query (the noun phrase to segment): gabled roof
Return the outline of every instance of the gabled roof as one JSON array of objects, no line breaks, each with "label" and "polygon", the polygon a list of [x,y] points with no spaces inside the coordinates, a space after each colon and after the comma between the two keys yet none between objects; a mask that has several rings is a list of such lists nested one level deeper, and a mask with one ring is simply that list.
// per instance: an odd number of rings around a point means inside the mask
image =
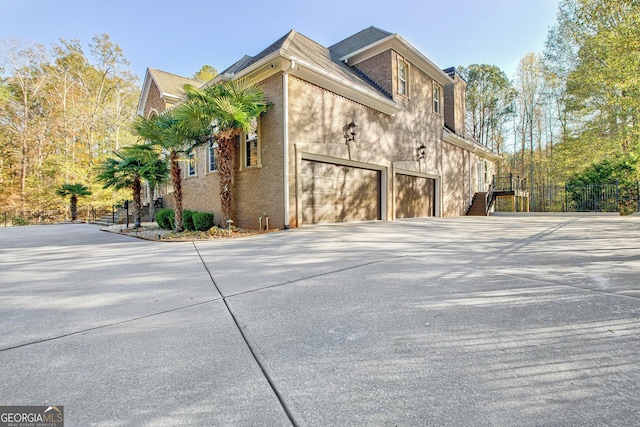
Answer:
[{"label": "gabled roof", "polygon": [[291,64],[295,64],[295,69],[288,70],[293,74],[310,81],[332,89],[345,96],[368,105],[364,100],[366,98],[373,99],[373,107],[390,114],[400,111],[401,107],[394,103],[391,96],[373,81],[359,71],[348,66],[336,53],[305,36],[292,30],[255,56],[251,57],[246,56],[221,73],[218,78],[230,78],[251,73],[253,71],[278,58],[284,58]]},{"label": "gabled roof", "polygon": [[372,44],[391,35],[391,33],[373,26],[371,26],[329,47],[329,50],[335,53],[338,57],[342,57]]},{"label": "gabled roof", "polygon": [[138,106],[138,114],[143,116],[143,110],[146,103],[152,81],[156,85],[162,98],[170,104],[178,102],[184,94],[183,87],[186,83],[195,86],[200,86],[203,84],[196,80],[187,78],[174,74],[151,68],[147,68],[142,90]]},{"label": "gabled roof", "polygon": [[[290,31],[255,56],[244,56],[213,79],[207,84],[214,84],[222,80],[246,76],[261,80],[280,71],[291,74],[382,112],[392,115],[402,110],[401,106],[394,102],[391,95],[365,74],[352,66],[388,49],[394,49],[443,85],[452,83],[452,78],[437,67],[421,53],[398,35],[371,26],[327,48],[293,30]],[[197,81],[152,69],[148,69],[139,106],[139,113],[146,100],[151,80],[156,83],[167,100],[177,102],[181,92],[180,88],[186,83],[201,86]]]},{"label": "gabled roof", "polygon": [[395,33],[390,33],[372,26],[334,45],[330,48],[340,56],[340,60],[353,66],[363,61],[387,50],[391,49],[395,51],[438,82],[443,85],[447,85],[453,82],[452,78],[438,67],[423,54],[407,41],[399,35]]}]

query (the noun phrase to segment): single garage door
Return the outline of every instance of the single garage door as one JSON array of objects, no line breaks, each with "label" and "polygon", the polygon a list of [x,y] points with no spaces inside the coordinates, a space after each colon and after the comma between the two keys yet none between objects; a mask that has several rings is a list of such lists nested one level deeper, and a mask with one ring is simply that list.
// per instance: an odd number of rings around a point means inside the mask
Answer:
[{"label": "single garage door", "polygon": [[396,202],[396,211],[395,209],[396,218],[405,218],[430,217],[435,215],[435,179],[400,174],[396,174],[396,187],[397,191]]},{"label": "single garage door", "polygon": [[302,224],[308,224],[326,222],[339,222],[369,220],[377,220],[381,218],[381,171],[309,160],[302,160],[301,167],[302,199]]}]

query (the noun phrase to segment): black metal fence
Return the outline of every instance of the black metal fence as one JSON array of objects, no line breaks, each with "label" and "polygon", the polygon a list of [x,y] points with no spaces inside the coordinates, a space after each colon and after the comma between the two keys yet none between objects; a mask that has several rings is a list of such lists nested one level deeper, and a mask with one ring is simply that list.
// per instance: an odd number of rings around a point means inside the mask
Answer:
[{"label": "black metal fence", "polygon": [[[58,223],[71,219],[67,208],[64,210],[48,210],[30,211],[8,210],[0,211],[0,227],[5,227],[29,225],[46,224]],[[112,208],[102,209],[91,207],[78,207],[78,221],[94,221],[99,218],[105,216],[110,216],[114,212]]]},{"label": "black metal fence", "polygon": [[[579,184],[559,184],[541,185],[526,189],[529,199],[529,211],[534,212],[620,212],[623,216],[640,211],[640,181],[625,185],[617,183]],[[502,211],[509,211],[513,208],[509,204],[510,200],[499,200],[495,210]]]}]

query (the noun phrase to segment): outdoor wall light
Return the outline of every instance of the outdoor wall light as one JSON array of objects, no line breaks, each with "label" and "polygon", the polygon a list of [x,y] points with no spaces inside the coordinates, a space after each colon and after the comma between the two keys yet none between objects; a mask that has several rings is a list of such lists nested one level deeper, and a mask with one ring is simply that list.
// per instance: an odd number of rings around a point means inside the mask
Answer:
[{"label": "outdoor wall light", "polygon": [[416,158],[417,160],[421,160],[426,158],[426,146],[423,144],[421,144],[417,149],[417,154]]},{"label": "outdoor wall light", "polygon": [[351,141],[355,142],[355,138],[357,133],[357,127],[356,121],[352,119],[350,123],[346,125],[345,130],[345,138],[347,143]]}]

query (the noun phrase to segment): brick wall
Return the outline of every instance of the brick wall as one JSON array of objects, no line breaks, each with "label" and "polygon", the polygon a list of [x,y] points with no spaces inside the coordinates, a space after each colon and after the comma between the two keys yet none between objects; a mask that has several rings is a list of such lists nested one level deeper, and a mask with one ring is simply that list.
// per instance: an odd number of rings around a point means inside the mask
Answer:
[{"label": "brick wall", "polygon": [[464,216],[469,205],[469,197],[467,184],[469,179],[468,168],[465,155],[466,151],[449,143],[442,142],[442,191],[443,195],[442,200],[442,216]]},{"label": "brick wall", "polygon": [[166,110],[166,105],[156,84],[152,81],[150,86],[146,104],[144,108],[144,117],[148,118],[153,110],[158,111],[156,112],[160,113]]},{"label": "brick wall", "polygon": [[355,68],[361,71],[383,88],[387,93],[392,94],[394,93],[394,83],[393,81],[394,71],[392,51],[388,50],[364,61],[357,64]]},{"label": "brick wall", "polygon": [[[442,114],[433,112],[433,78],[409,63],[409,93],[407,98],[394,93],[398,55],[390,50],[358,64],[358,68],[392,94],[405,109],[392,117],[350,100],[291,75],[288,76],[289,121],[288,152],[290,226],[297,227],[301,196],[297,181],[297,147],[305,147],[306,152],[331,153],[337,163],[365,159],[385,167],[397,162],[418,173],[439,178],[440,211],[443,216],[465,215],[474,182],[469,182],[477,157],[467,151],[442,141],[442,129],[446,120],[452,120],[456,128],[464,126],[464,82],[449,85],[442,90],[445,97]],[[261,166],[254,168],[238,168],[234,184],[235,215],[236,225],[246,228],[258,228],[258,218],[268,212],[271,228],[282,228],[285,223],[283,203],[284,195],[283,74],[279,73],[263,81],[261,85],[272,106],[259,120],[259,131]],[[197,176],[184,179],[184,208],[220,213],[218,173],[206,173],[207,150],[203,147],[197,151]],[[387,219],[394,208],[394,173],[389,170],[386,192],[387,196]],[[344,129],[353,118],[357,121],[358,127],[355,143],[345,144]],[[422,144],[426,145],[426,159],[416,160],[417,148]],[[451,116],[448,110],[452,103],[456,110]]]},{"label": "brick wall", "polygon": [[445,111],[444,115],[445,123],[450,129],[454,130],[457,135],[464,136],[466,132],[465,126],[466,112],[466,101],[465,97],[466,89],[466,83],[455,73],[451,73],[454,79],[453,83],[444,87],[444,105]]},{"label": "brick wall", "polygon": [[[260,117],[258,133],[261,163],[260,167],[246,168],[240,167],[243,153],[240,146],[244,141],[242,137],[236,147],[234,184],[233,191],[234,212],[233,217],[236,226],[253,229],[259,228],[258,218],[266,212],[269,216],[271,228],[280,228],[284,227],[283,196],[284,192],[283,165],[282,103],[282,74],[278,74],[263,81],[261,85],[266,97],[272,104],[271,108]],[[218,172],[207,172],[208,162],[208,150],[206,146],[196,148],[196,176],[186,177],[184,170],[187,164],[183,164],[183,205],[187,209],[216,213],[214,221],[218,224],[221,209],[219,176]]]}]

